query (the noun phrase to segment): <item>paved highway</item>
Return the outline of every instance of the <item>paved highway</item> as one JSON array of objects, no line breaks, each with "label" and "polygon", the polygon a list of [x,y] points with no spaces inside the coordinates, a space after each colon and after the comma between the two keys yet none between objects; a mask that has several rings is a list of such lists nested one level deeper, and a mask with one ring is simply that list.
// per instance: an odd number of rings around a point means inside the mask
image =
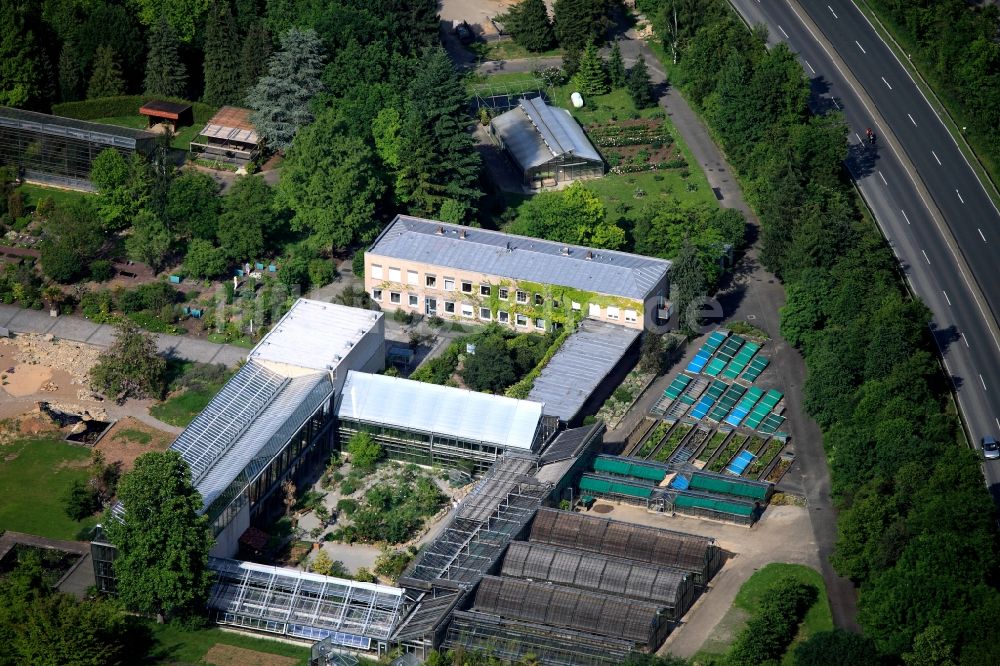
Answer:
[{"label": "paved highway", "polygon": [[[933,312],[932,328],[955,387],[962,415],[977,446],[981,434],[1000,434],[1000,336],[997,332],[997,315],[1000,311],[1000,277],[996,260],[1000,253],[1000,214],[955,142],[905,69],[851,0],[729,0],[748,23],[768,26],[770,43],[786,42],[798,55],[812,82],[814,108],[821,112],[835,107],[843,112],[849,128],[850,151],[846,163],[901,264],[911,287]],[[1000,501],[1000,463],[987,463],[983,469],[993,497]],[[870,126],[879,137],[877,150],[866,147],[861,138]]]}]

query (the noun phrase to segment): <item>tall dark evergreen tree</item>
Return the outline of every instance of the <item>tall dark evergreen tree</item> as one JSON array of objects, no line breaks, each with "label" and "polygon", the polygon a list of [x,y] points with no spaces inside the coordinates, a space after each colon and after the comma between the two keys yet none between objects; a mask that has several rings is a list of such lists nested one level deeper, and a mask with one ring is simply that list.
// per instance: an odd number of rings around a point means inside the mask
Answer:
[{"label": "tall dark evergreen tree", "polygon": [[88,86],[87,95],[89,99],[121,95],[125,94],[125,85],[115,52],[110,46],[102,45],[97,50],[95,57],[93,71]]},{"label": "tall dark evergreen tree", "polygon": [[267,64],[272,53],[272,40],[270,34],[262,21],[255,21],[249,28],[243,38],[239,60],[240,92],[241,104],[249,92],[267,71]]},{"label": "tall dark evergreen tree", "polygon": [[44,72],[40,59],[41,51],[34,33],[28,24],[31,18],[28,11],[29,3],[23,3],[12,0],[0,0],[0,105],[28,108],[41,106],[41,101],[44,96]]},{"label": "tall dark evergreen tree", "polygon": [[505,31],[511,34],[515,42],[530,51],[539,52],[551,48],[555,41],[555,34],[545,5],[544,0],[523,0],[510,8],[502,18]]},{"label": "tall dark evergreen tree", "polygon": [[283,150],[288,148],[299,128],[312,122],[314,118],[310,105],[312,98],[324,88],[321,79],[323,68],[323,48],[315,30],[291,28],[281,37],[281,49],[269,59],[267,75],[261,77],[249,94],[247,100],[254,112],[252,116],[253,123],[271,148]]},{"label": "tall dark evergreen tree", "polygon": [[146,94],[170,97],[184,97],[187,80],[187,74],[178,52],[178,41],[175,31],[164,14],[150,27],[144,88]]},{"label": "tall dark evergreen tree", "polygon": [[470,136],[463,130],[466,122],[466,96],[460,79],[445,51],[439,47],[426,50],[417,68],[417,72],[409,88],[409,98],[400,134],[400,154],[405,156],[396,175],[396,197],[414,213],[429,216],[436,215],[448,199],[473,207],[482,195],[477,186],[481,163]]},{"label": "tall dark evergreen tree", "polygon": [[[220,106],[239,103],[241,97],[240,56],[237,48],[239,41],[236,25],[227,0],[218,0],[210,10],[206,27],[204,53],[204,102],[213,106]],[[258,59],[261,54],[255,54]]]},{"label": "tall dark evergreen tree", "polygon": [[589,45],[598,43],[611,24],[608,14],[611,3],[607,0],[555,0],[553,7],[554,23],[554,33],[561,47],[569,51],[580,52]]},{"label": "tall dark evergreen tree", "polygon": [[60,52],[58,67],[58,75],[61,101],[66,102],[79,100],[82,95],[85,80],[83,70],[82,55],[73,41],[69,40],[64,43]]},{"label": "tall dark evergreen tree", "polygon": [[627,83],[627,72],[622,57],[619,42],[615,40],[612,47],[607,65],[607,71],[612,88],[617,89],[624,87]]},{"label": "tall dark evergreen tree", "polygon": [[605,94],[609,91],[606,74],[602,60],[597,49],[594,45],[588,45],[584,51],[580,61],[578,70],[574,78],[574,82],[577,88],[583,95],[592,96]]},{"label": "tall dark evergreen tree", "polygon": [[649,108],[655,104],[652,86],[644,57],[640,54],[637,61],[629,71],[628,76],[628,91],[637,109]]},{"label": "tall dark evergreen tree", "polygon": [[672,274],[673,297],[678,327],[681,331],[689,335],[695,332],[699,324],[697,309],[701,299],[706,296],[708,288],[701,259],[697,247],[688,239],[686,239],[674,263]]}]

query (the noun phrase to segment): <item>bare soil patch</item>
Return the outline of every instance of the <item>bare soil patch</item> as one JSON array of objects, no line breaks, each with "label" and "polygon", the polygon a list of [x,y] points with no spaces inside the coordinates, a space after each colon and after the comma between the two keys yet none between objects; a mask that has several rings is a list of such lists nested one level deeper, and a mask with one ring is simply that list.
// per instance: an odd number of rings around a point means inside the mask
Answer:
[{"label": "bare soil patch", "polygon": [[202,662],[216,666],[244,666],[251,664],[258,666],[294,666],[298,660],[290,657],[275,655],[239,647],[217,643],[210,648],[202,658]]},{"label": "bare soil patch", "polygon": [[149,451],[161,451],[166,450],[174,439],[174,435],[156,429],[132,417],[124,417],[113,426],[96,445],[95,449],[101,451],[108,463],[121,462],[123,470],[127,472],[133,468],[136,458]]}]

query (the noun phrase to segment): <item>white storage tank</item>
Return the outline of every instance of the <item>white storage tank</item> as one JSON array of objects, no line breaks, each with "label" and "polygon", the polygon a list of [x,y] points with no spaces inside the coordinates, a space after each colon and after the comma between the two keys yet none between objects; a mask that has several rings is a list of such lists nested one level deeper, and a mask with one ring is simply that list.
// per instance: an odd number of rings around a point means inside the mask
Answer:
[{"label": "white storage tank", "polygon": [[574,107],[578,109],[584,107],[584,101],[582,95],[578,92],[573,92],[571,95],[571,101]]}]

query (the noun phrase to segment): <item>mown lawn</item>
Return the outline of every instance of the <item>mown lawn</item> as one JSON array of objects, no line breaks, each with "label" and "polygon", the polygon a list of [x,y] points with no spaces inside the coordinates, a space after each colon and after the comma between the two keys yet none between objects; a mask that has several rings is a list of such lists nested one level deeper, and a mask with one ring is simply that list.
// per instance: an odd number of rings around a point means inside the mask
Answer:
[{"label": "mown lawn", "polygon": [[[792,664],[791,656],[796,646],[816,633],[833,629],[832,616],[822,575],[813,568],[799,564],[771,563],[757,571],[743,584],[726,616],[720,622],[720,626],[732,630],[732,640],[736,637],[745,625],[747,620],[759,611],[761,598],[766,591],[782,581],[793,579],[816,586],[818,592],[817,600],[806,614],[795,638],[785,654],[781,664],[788,666]],[[731,641],[714,640],[710,635],[702,648],[692,659],[692,663],[719,664],[723,663],[720,657],[727,651]]]},{"label": "mown lawn", "polygon": [[484,96],[493,95],[513,94],[530,92],[545,91],[545,85],[529,72],[504,72],[485,76],[470,76],[467,80],[466,88],[470,95],[480,95]]},{"label": "mown lawn", "polygon": [[97,521],[96,517],[77,522],[65,516],[62,499],[75,481],[86,481],[89,477],[88,468],[91,454],[90,449],[49,438],[24,438],[0,447],[0,530],[10,530],[59,539],[74,540],[85,535]]},{"label": "mown lawn", "polygon": [[[144,130],[148,128],[148,121],[146,117],[136,114],[134,115],[119,116],[102,118],[93,120],[92,122],[101,123],[136,129],[140,129]],[[190,143],[198,134],[204,125],[197,123],[191,126],[181,127],[175,134],[172,143],[173,148],[187,151],[190,147]]]},{"label": "mown lawn", "polygon": [[87,193],[39,185],[35,184],[25,183],[18,188],[24,197],[26,205],[31,206],[36,206],[43,198],[50,198],[58,206],[64,206],[75,201],[89,197],[93,195]]},{"label": "mown lawn", "polygon": [[542,52],[533,52],[529,51],[512,40],[498,40],[489,42],[476,42],[469,47],[481,60],[488,61],[525,59],[551,57],[562,55],[562,50],[558,48],[552,49]]},{"label": "mown lawn", "polygon": [[148,622],[154,643],[151,649],[148,662],[153,664],[190,665],[204,663],[202,659],[212,646],[219,644],[236,646],[244,649],[296,659],[296,666],[307,666],[310,652],[307,647],[261,638],[256,638],[212,628],[193,630],[187,630],[168,624],[164,625]]},{"label": "mown lawn", "polygon": [[187,389],[150,408],[150,414],[163,422],[179,427],[186,427],[207,405],[211,400],[221,389],[223,384],[217,384],[204,389]]}]

